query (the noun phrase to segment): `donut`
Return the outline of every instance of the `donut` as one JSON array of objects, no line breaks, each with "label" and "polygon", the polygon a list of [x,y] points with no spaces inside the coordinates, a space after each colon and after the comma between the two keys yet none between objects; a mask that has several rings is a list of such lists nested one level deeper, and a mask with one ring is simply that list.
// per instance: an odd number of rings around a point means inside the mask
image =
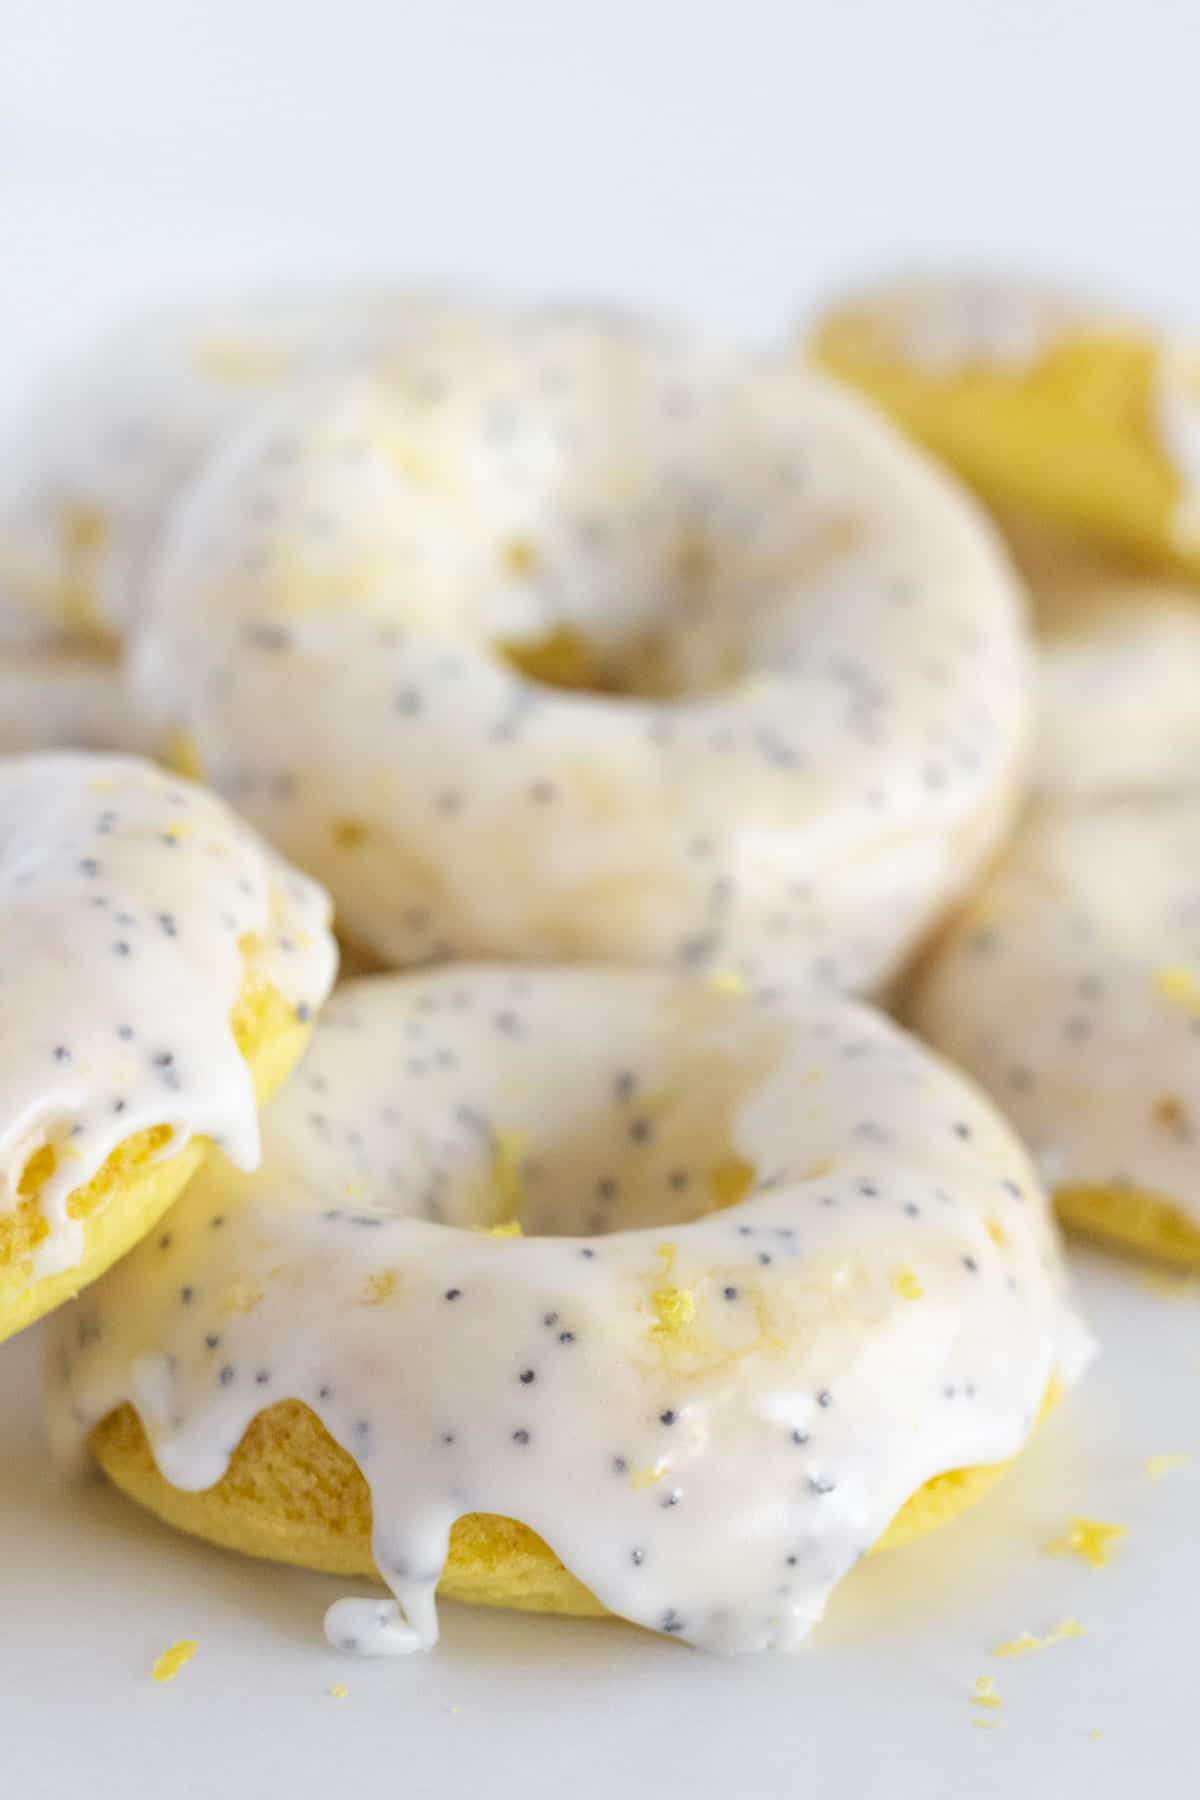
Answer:
[{"label": "donut", "polygon": [[729,967],[754,980],[780,961],[842,990],[877,989],[944,910],[1007,826],[1027,740],[1028,667],[1020,591],[998,545],[972,507],[851,397],[783,363],[586,315],[505,315],[480,309],[430,321],[403,351],[311,386],[224,446],[176,512],[151,584],[134,667],[140,693],[213,784],[333,892],[348,939],[396,968],[452,957]]},{"label": "donut", "polygon": [[265,1099],[296,1061],[308,1037],[309,1021],[333,980],[334,956],[325,894],[270,853],[219,799],[134,757],[51,753],[0,759],[0,983],[5,1015],[0,1143],[0,1340],[73,1295],[153,1228],[216,1141],[240,1167],[252,1167],[258,1156],[257,1096]]},{"label": "donut", "polygon": [[421,312],[420,297],[378,288],[355,292],[262,293],[161,305],[114,327],[35,381],[25,406],[6,433],[5,479],[0,498],[0,644],[20,646],[49,639],[120,641],[136,614],[147,556],[174,499],[219,440],[271,396],[301,383],[315,367],[365,354]]},{"label": "donut", "polygon": [[1119,581],[1068,602],[1046,640],[1041,692],[1042,727],[1034,803],[1011,845],[921,968],[909,998],[909,1016],[920,1032],[982,1083],[1024,1134],[1067,1222],[1128,1246],[1179,1262],[1200,1263],[1200,838],[1200,601],[1185,590]]},{"label": "donut", "polygon": [[1034,514],[1143,555],[1200,572],[1200,351],[1147,325],[1030,284],[1000,278],[923,278],[880,282],[837,302],[819,319],[808,348],[816,362],[862,390],[958,471],[990,502],[1029,508]]},{"label": "donut", "polygon": [[344,1574],[379,1574],[393,1599],[337,1601],[326,1620],[335,1644],[383,1653],[430,1647],[437,1637],[436,1592],[472,1602],[574,1613],[605,1611],[714,1650],[791,1649],[819,1617],[831,1588],[867,1549],[916,1536],[972,1501],[1027,1441],[1047,1403],[1086,1363],[1089,1340],[1072,1307],[1044,1197],[1018,1141],[977,1092],[880,1014],[840,997],[650,969],[465,965],[345,983],[325,1010],[302,1068],[266,1114],[262,1168],[248,1177],[213,1158],[174,1208],[168,1241],[145,1240],[53,1335],[47,1368],[52,1439],[67,1459],[88,1448],[115,1483],[171,1524],[240,1551]]}]

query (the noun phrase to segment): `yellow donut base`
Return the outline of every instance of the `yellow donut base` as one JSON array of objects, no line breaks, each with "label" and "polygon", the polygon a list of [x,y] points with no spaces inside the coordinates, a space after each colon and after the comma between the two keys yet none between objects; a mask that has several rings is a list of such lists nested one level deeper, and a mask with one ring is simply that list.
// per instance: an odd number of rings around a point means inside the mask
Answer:
[{"label": "yellow donut base", "polygon": [[[378,1576],[371,1552],[371,1502],[368,1484],[352,1459],[329,1435],[315,1414],[299,1401],[282,1401],[263,1411],[251,1422],[222,1480],[203,1492],[186,1492],[170,1485],[158,1471],[136,1410],[126,1404],[108,1416],[90,1434],[89,1448],[114,1484],[166,1523],[219,1546],[254,1556],[344,1576]],[[511,1519],[489,1514],[468,1514],[455,1521],[438,1594],[463,1603],[588,1617],[606,1610],[533,1530]],[[982,1498],[1010,1465],[1011,1461],[956,1470],[934,1477],[908,1500],[872,1548],[872,1553],[904,1544],[945,1523]],[[1060,1397],[1056,1379],[1045,1394],[1039,1423]]]},{"label": "yellow donut base", "polygon": [[1066,1186],[1055,1191],[1055,1205],[1059,1216],[1068,1227],[1113,1244],[1180,1265],[1200,1268],[1200,1227],[1166,1196],[1137,1189]]},{"label": "yellow donut base", "polygon": [[868,316],[850,309],[830,315],[818,330],[810,351],[816,362],[870,397],[967,480],[989,503],[1027,508],[1034,515],[1147,556],[1200,572],[1200,541],[1187,546],[1175,536],[1174,521],[1182,493],[1181,481],[1159,442],[1152,412],[1160,364],[1158,348],[1150,337],[1123,330],[1089,331],[1058,341],[1027,368],[1015,370],[975,363],[941,374],[880,353]]},{"label": "yellow donut base", "polygon": [[[39,1190],[55,1167],[55,1152],[48,1147],[34,1154],[21,1177],[19,1207],[0,1217],[0,1343],[91,1283],[151,1230],[183,1190],[212,1148],[207,1138],[195,1136],[180,1150],[164,1158],[160,1151],[171,1135],[165,1124],[138,1132],[117,1147],[91,1181],[71,1195],[67,1211],[72,1218],[84,1221],[84,1251],[77,1265],[39,1280],[33,1279],[32,1254],[49,1230],[39,1204]],[[235,1038],[251,1069],[260,1106],[276,1090],[300,1058],[310,1031],[272,986],[250,978],[231,1019]]]}]

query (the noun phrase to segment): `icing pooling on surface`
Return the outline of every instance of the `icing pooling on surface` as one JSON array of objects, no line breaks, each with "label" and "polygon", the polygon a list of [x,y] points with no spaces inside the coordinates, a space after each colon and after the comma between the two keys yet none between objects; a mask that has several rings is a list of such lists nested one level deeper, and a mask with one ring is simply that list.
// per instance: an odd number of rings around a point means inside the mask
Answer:
[{"label": "icing pooling on surface", "polygon": [[877,987],[957,892],[1005,826],[1025,744],[1029,679],[1019,598],[1009,570],[975,512],[887,428],[828,383],[787,366],[588,318],[479,312],[431,320],[405,351],[311,389],[225,449],[179,511],[160,567],[137,661],[143,695],[168,725],[193,737],[209,778],[290,854],[332,887],[347,934],[395,966],[469,956],[669,963],[768,972],[781,956],[819,982],[853,990]]},{"label": "icing pooling on surface", "polygon": [[1149,584],[1124,583],[1096,593],[1095,620],[1089,627],[1084,599],[1068,630],[1048,643],[1042,669],[1043,720],[1038,796],[1016,838],[927,968],[913,998],[912,1015],[922,1033],[980,1080],[1018,1126],[1052,1185],[1151,1192],[1200,1222],[1200,653],[1200,608],[1184,594]]},{"label": "icing pooling on surface", "polygon": [[269,399],[302,382],[317,367],[366,355],[414,321],[428,304],[415,295],[368,288],[356,293],[260,294],[159,308],[122,326],[48,374],[7,436],[0,473],[0,643],[15,645],[64,636],[80,640],[120,637],[137,613],[146,556],[171,505],[215,443]]},{"label": "icing pooling on surface", "polygon": [[249,975],[271,983],[294,1008],[316,1009],[332,982],[335,959],[327,899],[316,885],[286,866],[214,796],[133,758],[60,753],[0,760],[0,1000],[4,1021],[0,1058],[0,1210],[16,1210],[26,1165],[48,1145],[57,1163],[40,1190],[40,1207],[51,1228],[33,1254],[36,1279],[74,1265],[82,1253],[84,1226],[66,1211],[72,1193],[89,1182],[117,1146],[146,1127],[171,1126],[170,1151],[203,1132],[246,1168],[258,1159],[258,1127],[252,1075],[231,1034],[231,1015]]},{"label": "icing pooling on surface", "polygon": [[[367,978],[339,989],[321,1021],[304,1065],[264,1117],[264,1164],[251,1178],[210,1162],[173,1210],[169,1243],[145,1242],[89,1291],[82,1315],[57,1329],[49,1359],[49,1407],[59,1449],[77,1453],[91,1428],[125,1400],[137,1406],[163,1476],[198,1491],[219,1480],[250,1419],[275,1400],[302,1399],[360,1467],[371,1489],[375,1560],[397,1601],[342,1602],[330,1612],[330,1634],[361,1648],[404,1650],[436,1641],[435,1589],[455,1517],[483,1510],[532,1526],[610,1611],[715,1650],[793,1648],[820,1615],[830,1590],[931,1475],[1011,1456],[1028,1437],[1051,1377],[1073,1378],[1087,1356],[1040,1191],[1013,1136],[976,1094],[881,1016],[848,1003],[640,972],[462,966],[423,975]],[[490,1235],[515,1212],[525,1236]]]}]

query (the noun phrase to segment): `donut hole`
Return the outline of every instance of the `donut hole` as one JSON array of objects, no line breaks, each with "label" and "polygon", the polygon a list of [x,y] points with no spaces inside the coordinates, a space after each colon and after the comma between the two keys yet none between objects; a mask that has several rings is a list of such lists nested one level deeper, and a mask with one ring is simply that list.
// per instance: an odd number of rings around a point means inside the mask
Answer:
[{"label": "donut hole", "polygon": [[[746,1116],[763,1084],[776,1072],[781,1048],[776,1020],[703,982],[680,981],[636,1007],[622,994],[625,980],[578,971],[578,1000],[572,1007],[540,1007],[537,977],[529,978],[529,995],[508,1000],[503,984],[488,979],[485,1021],[505,1042],[499,1057],[485,1039],[475,1056],[460,1039],[458,1063],[443,1085],[434,1082],[429,1061],[438,1011],[416,1016],[431,1022],[420,1053],[382,1076],[390,1164],[371,1199],[377,1210],[418,1216],[458,1229],[526,1236],[598,1237],[621,1231],[678,1227],[746,1200],[768,1174],[764,1150],[747,1136]],[[450,971],[430,984],[430,998],[469,996]],[[566,970],[545,982],[546,999],[568,985]],[[407,1092],[402,1075],[411,1061],[421,1098]],[[481,979],[470,995],[481,1009],[485,984]],[[323,1109],[330,1097],[318,1091],[314,1103]]]},{"label": "donut hole", "polygon": [[600,642],[572,624],[558,622],[536,637],[496,641],[494,648],[504,662],[537,685],[572,692],[642,700],[673,701],[713,694],[735,685],[746,669],[744,650],[731,642],[700,656],[694,644],[690,656],[680,655],[680,646],[668,628],[646,628],[620,641]]},{"label": "donut hole", "polygon": [[631,1117],[624,1142],[597,1121],[581,1118],[574,1133],[559,1127],[542,1138],[507,1129],[498,1133],[486,1155],[460,1168],[445,1210],[445,1221],[500,1237],[601,1237],[617,1231],[673,1229],[739,1203],[753,1191],[759,1174],[758,1165],[738,1150],[719,1114],[702,1120],[700,1103],[679,1107],[669,1100],[657,1120],[640,1112]]},{"label": "donut hole", "polygon": [[[526,679],[543,687],[636,700],[680,701],[722,693],[742,680],[755,660],[756,583],[721,539],[721,532],[683,524],[663,532],[663,542],[647,548],[632,541],[625,547],[625,578],[617,591],[593,592],[568,564],[559,569],[548,559],[545,568],[531,539],[507,539],[501,550],[502,572],[520,576],[503,584],[495,597],[503,627],[491,633],[492,652]],[[513,629],[514,586],[518,614],[534,609],[528,628]],[[541,574],[536,596],[528,593],[529,577]]]}]

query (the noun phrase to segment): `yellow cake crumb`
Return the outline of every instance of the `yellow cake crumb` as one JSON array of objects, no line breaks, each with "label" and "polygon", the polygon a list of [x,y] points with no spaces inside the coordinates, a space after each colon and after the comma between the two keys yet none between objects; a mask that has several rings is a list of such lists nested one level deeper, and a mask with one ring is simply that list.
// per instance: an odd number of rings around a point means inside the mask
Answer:
[{"label": "yellow cake crumb", "polygon": [[707,978],[708,986],[717,993],[732,997],[744,995],[747,991],[747,983],[744,977],[734,969],[718,968],[711,971]]},{"label": "yellow cake crumb", "polygon": [[1121,1526],[1082,1516],[1074,1516],[1070,1519],[1067,1534],[1043,1546],[1045,1554],[1059,1556],[1075,1555],[1079,1557],[1095,1568],[1105,1567],[1109,1562],[1116,1545],[1127,1535],[1127,1529]]},{"label": "yellow cake crumb", "polygon": [[152,1678],[156,1683],[165,1683],[173,1680],[180,1671],[195,1655],[198,1645],[196,1640],[179,1640],[162,1654],[153,1665]]},{"label": "yellow cake crumb", "polygon": [[923,1298],[923,1289],[915,1272],[909,1265],[904,1265],[893,1274],[892,1281],[893,1290],[902,1298],[913,1301]]},{"label": "yellow cake crumb", "polygon": [[735,1155],[718,1162],[709,1170],[708,1183],[715,1210],[728,1209],[740,1203],[752,1187],[757,1174],[756,1165]]},{"label": "yellow cake crumb", "polygon": [[1032,1653],[1061,1642],[1084,1636],[1084,1627],[1076,1618],[1068,1617],[1055,1626],[1043,1639],[1026,1630],[1018,1638],[1004,1642],[992,1647],[990,1654],[998,1658],[1013,1658]]},{"label": "yellow cake crumb", "polygon": [[331,1696],[339,1700],[346,1698],[349,1691],[346,1685],[340,1682],[333,1685],[330,1691]]},{"label": "yellow cake crumb", "polygon": [[1186,1465],[1190,1460],[1188,1453],[1161,1453],[1145,1458],[1144,1470],[1151,1480],[1158,1481],[1168,1474]]},{"label": "yellow cake crumb", "polygon": [[657,1483],[665,1475],[667,1468],[666,1462],[660,1459],[656,1464],[643,1467],[633,1470],[630,1475],[630,1485],[637,1491],[643,1490]]},{"label": "yellow cake crumb", "polygon": [[998,1709],[1002,1703],[1000,1698],[995,1691],[995,1684],[992,1677],[985,1675],[981,1675],[976,1678],[972,1697],[973,1703],[981,1707],[992,1709]]},{"label": "yellow cake crumb", "polygon": [[998,1729],[1000,1721],[993,1719],[984,1719],[976,1717],[970,1721],[974,1727],[984,1729]]},{"label": "yellow cake crumb", "polygon": [[508,1220],[508,1226],[501,1230],[494,1230],[494,1235],[507,1236],[520,1235],[519,1216],[524,1197],[521,1173],[521,1167],[529,1142],[528,1133],[501,1129],[496,1134],[493,1148],[490,1175],[493,1192],[500,1206],[502,1219]]}]

